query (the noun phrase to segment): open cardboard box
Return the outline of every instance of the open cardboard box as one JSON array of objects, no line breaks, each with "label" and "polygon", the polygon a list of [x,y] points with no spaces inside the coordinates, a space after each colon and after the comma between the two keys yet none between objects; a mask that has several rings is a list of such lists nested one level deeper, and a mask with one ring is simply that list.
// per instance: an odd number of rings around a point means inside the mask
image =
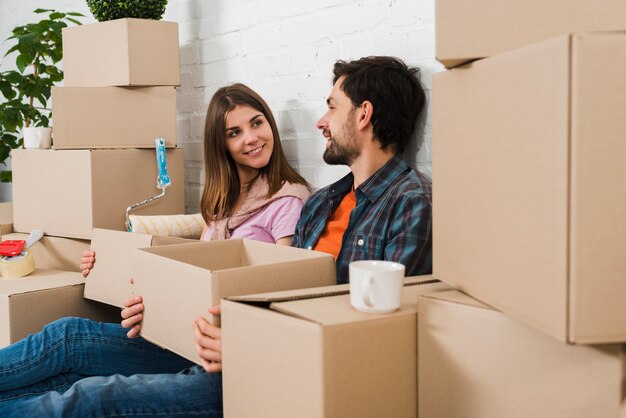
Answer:
[{"label": "open cardboard box", "polygon": [[[67,271],[80,272],[80,260],[82,252],[90,248],[90,241],[86,240],[48,236],[44,236],[36,243],[28,249],[33,255],[37,268]],[[2,235],[2,240],[26,240],[30,234],[22,233],[10,233]]]},{"label": "open cardboard box", "polygon": [[44,325],[63,317],[74,316],[83,317],[105,322],[120,322],[119,309],[87,300],[83,298],[84,279],[80,273],[36,268],[34,272],[27,276],[13,279],[0,278],[0,347],[4,347],[42,329]]},{"label": "open cardboard box", "polygon": [[626,398],[626,346],[618,344],[593,346],[568,345],[491,308],[460,292],[452,290],[420,297],[418,353],[419,393],[419,416],[433,418],[522,418],[533,417],[566,418],[626,418],[625,402]]},{"label": "open cardboard box", "polygon": [[64,85],[76,87],[117,86],[144,85],[149,86],[180,85],[179,63],[178,23],[145,19],[127,18],[69,27],[62,30],[63,46]]},{"label": "open cardboard box", "polygon": [[586,344],[626,342],[626,172],[626,142],[623,134],[626,130],[626,87],[623,70],[626,66],[626,32],[567,35],[482,60],[435,75],[433,81],[433,175],[438,189],[433,196],[433,275],[492,306],[567,342]]},{"label": "open cardboard box", "polygon": [[427,275],[405,279],[401,308],[393,313],[373,314],[356,311],[349,303],[349,285],[228,298],[222,304],[223,390],[225,417],[319,418],[368,417],[414,418],[417,413],[417,296],[451,288]]},{"label": "open cardboard box", "polygon": [[209,318],[208,308],[219,304],[221,299],[229,296],[331,285],[336,283],[334,257],[324,253],[244,239],[229,239],[231,240],[171,245],[134,250],[134,293],[143,297],[145,309],[141,335],[148,340],[191,360],[199,363],[192,326],[196,316],[204,316],[219,326],[219,317]]},{"label": "open cardboard box", "polygon": [[[155,184],[157,173],[155,150],[124,149],[120,150],[60,150],[14,149],[12,153],[14,226],[16,232],[28,233],[34,229],[41,229],[48,235],[76,238],[90,239],[93,228],[125,230],[125,212],[127,207],[160,193]],[[168,173],[173,183],[167,188],[165,196],[133,211],[136,215],[156,215],[179,214],[184,212],[184,162],[182,149],[168,149],[166,153]]]},{"label": "open cardboard box", "polygon": [[96,254],[96,261],[86,281],[84,297],[118,307],[123,307],[124,301],[130,298],[134,292],[133,286],[129,283],[133,273],[133,255],[134,249],[192,242],[197,241],[174,237],[165,237],[96,228],[93,232],[91,244],[91,248]]}]

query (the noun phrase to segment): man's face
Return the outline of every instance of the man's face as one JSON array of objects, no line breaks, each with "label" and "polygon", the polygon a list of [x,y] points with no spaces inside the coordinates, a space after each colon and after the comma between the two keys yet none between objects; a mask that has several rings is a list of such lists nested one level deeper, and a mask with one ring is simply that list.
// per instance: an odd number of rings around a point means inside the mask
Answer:
[{"label": "man's face", "polygon": [[351,166],[354,161],[360,154],[360,149],[358,145],[356,136],[355,113],[356,109],[346,94],[340,88],[344,78],[340,77],[334,85],[330,95],[327,100],[328,110],[320,119],[316,124],[317,128],[322,130],[323,136],[327,139],[326,149],[323,155],[323,159],[327,164],[336,165],[346,165]]}]

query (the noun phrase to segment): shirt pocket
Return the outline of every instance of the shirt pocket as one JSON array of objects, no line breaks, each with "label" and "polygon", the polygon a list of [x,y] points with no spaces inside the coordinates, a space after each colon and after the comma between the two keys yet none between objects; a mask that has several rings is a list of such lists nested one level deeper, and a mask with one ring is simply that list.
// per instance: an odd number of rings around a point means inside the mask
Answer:
[{"label": "shirt pocket", "polygon": [[383,260],[386,243],[385,238],[373,235],[355,234],[353,243],[355,259],[366,260]]}]

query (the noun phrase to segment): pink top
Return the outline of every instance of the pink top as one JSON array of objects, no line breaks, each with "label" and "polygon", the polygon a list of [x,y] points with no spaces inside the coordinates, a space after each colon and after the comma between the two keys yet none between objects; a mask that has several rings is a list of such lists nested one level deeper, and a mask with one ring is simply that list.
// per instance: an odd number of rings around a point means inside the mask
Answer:
[{"label": "pink top", "polygon": [[[273,201],[233,230],[230,238],[244,238],[271,243],[274,243],[280,239],[294,234],[296,224],[299,218],[303,203],[301,199],[291,196],[286,196]],[[204,241],[209,241],[213,233],[214,228],[213,224],[210,224],[200,239]]]}]

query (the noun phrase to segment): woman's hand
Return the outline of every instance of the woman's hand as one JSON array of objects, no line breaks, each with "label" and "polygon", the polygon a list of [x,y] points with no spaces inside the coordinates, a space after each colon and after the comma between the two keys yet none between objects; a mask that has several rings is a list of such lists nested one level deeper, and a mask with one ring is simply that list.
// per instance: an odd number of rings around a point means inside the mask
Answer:
[{"label": "woman's hand", "polygon": [[143,313],[144,307],[141,296],[136,296],[125,301],[124,305],[125,307],[121,313],[122,320],[121,323],[122,327],[126,328],[130,328],[127,334],[128,338],[133,338],[137,336],[141,328],[140,322],[143,318]]},{"label": "woman's hand", "polygon": [[[196,344],[196,348],[201,359],[201,364],[206,372],[220,372],[222,368],[221,360],[222,362],[221,332],[220,328],[210,323],[205,318],[198,316],[193,324]],[[209,309],[209,313],[213,315],[221,315],[221,306],[217,305]]]},{"label": "woman's hand", "polygon": [[90,249],[89,250],[85,250],[82,254],[79,266],[83,276],[86,278],[89,274],[94,265],[95,261],[95,252]]}]

